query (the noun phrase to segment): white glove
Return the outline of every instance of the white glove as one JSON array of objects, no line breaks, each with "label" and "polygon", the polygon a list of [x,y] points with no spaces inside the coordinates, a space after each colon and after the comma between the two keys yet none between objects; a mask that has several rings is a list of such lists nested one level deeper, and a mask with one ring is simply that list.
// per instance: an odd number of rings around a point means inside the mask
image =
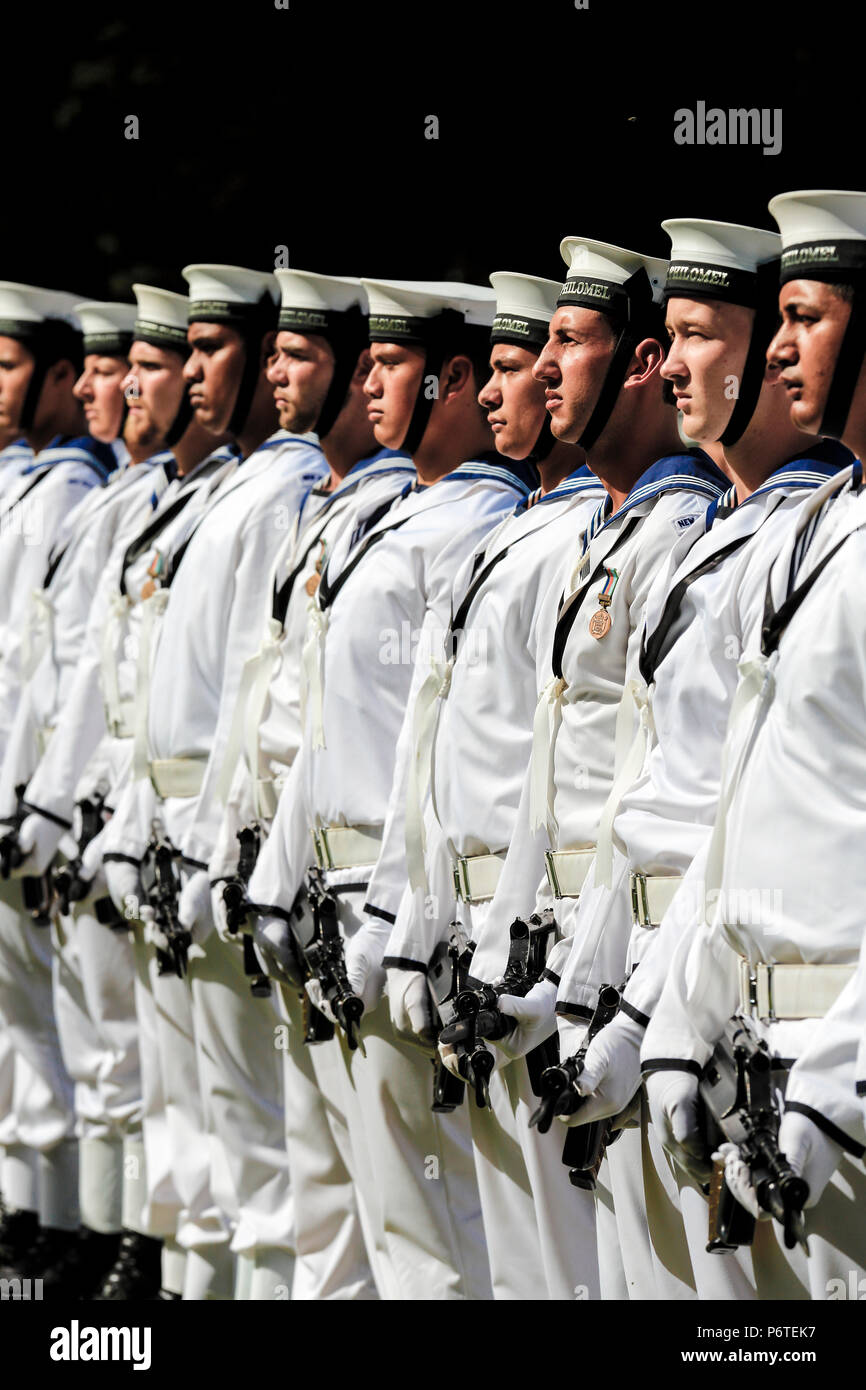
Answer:
[{"label": "white glove", "polygon": [[345,944],[346,974],[353,993],[362,999],[365,1013],[371,1012],[381,999],[386,977],[382,963],[383,951],[378,942],[372,939],[363,927]]},{"label": "white glove", "polygon": [[619,1115],[631,1103],[641,1087],[640,1052],[645,1030],[627,1015],[620,1012],[609,1024],[600,1030],[587,1049],[584,1068],[576,1084],[580,1095],[590,1097],[573,1116],[564,1117],[569,1124],[582,1124]]},{"label": "white glove", "polygon": [[242,932],[231,933],[228,929],[228,911],[223,899],[223,890],[225,886],[225,880],[221,879],[211,887],[211,912],[218,936],[226,944],[240,944],[242,937]]},{"label": "white glove", "polygon": [[141,910],[144,899],[138,867],[125,861],[110,860],[102,864],[108,893],[121,915],[128,921],[141,920]]},{"label": "white glove", "polygon": [[299,989],[302,986],[290,928],[287,922],[275,916],[260,916],[254,918],[253,937],[255,947],[269,977]]},{"label": "white glove", "polygon": [[22,863],[11,871],[11,877],[36,876],[44,873],[55,856],[60,841],[65,833],[64,828],[37,814],[30,814],[24,820],[18,831],[17,837],[19,846],[24,857]]},{"label": "white glove", "polygon": [[844,1150],[808,1117],[798,1111],[786,1111],[780,1125],[778,1143],[795,1173],[804,1178],[809,1188],[809,1195],[805,1205],[807,1209],[817,1204],[842,1158]]},{"label": "white glove", "polygon": [[208,870],[196,869],[185,879],[178,898],[177,912],[179,923],[189,931],[194,941],[202,942],[212,930],[213,922],[211,914],[211,891]]},{"label": "white glove", "polygon": [[540,979],[524,998],[503,993],[498,1000],[500,1012],[516,1019],[517,1026],[508,1036],[494,1043],[510,1060],[524,1056],[556,1032],[557,1026],[555,1011],[557,986],[552,980]]},{"label": "white glove", "polygon": [[426,976],[422,972],[390,968],[386,971],[391,1021],[396,1035],[404,1041],[420,1046],[427,1052],[435,1047],[439,1029],[434,1018],[433,1005]]},{"label": "white glove", "polygon": [[652,1121],[656,1127],[663,1143],[685,1170],[701,1184],[708,1182],[713,1171],[699,1125],[698,1077],[692,1073],[678,1070],[662,1070],[652,1072],[644,1078]]},{"label": "white glove", "polygon": [[458,1055],[454,1047],[450,1044],[445,1044],[440,1042],[437,1046],[440,1058],[446,1069],[457,1079],[463,1080],[459,1070],[459,1060]]},{"label": "white glove", "polygon": [[320,981],[314,977],[307,981],[304,987],[311,1002],[331,1023],[337,1025],[337,1020],[334,1014],[329,1001],[324,997]]}]

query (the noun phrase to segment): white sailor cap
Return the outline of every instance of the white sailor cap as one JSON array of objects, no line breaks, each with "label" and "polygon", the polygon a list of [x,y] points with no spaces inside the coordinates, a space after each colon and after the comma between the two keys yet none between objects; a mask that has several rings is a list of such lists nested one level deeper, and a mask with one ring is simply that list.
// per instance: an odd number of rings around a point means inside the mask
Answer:
[{"label": "white sailor cap", "polygon": [[630,303],[634,298],[634,282],[626,289],[627,283],[640,271],[645,271],[644,292],[639,298],[647,303],[647,280],[652,303],[660,304],[668,265],[667,260],[643,255],[608,243],[572,236],[561,241],[560,251],[568,270],[568,275],[560,290],[558,306],[575,305],[604,312],[624,321],[630,317]]},{"label": "white sailor cap", "polygon": [[441,316],[448,311],[459,314],[466,326],[491,328],[497,298],[492,288],[457,282],[387,281],[363,278],[361,282],[367,294],[369,305],[369,335],[372,342],[407,342],[425,344],[429,341]]},{"label": "white sailor cap", "polygon": [[345,322],[344,315],[350,314],[353,318],[366,313],[366,298],[361,281],[357,278],[329,276],[293,269],[277,269],[275,273],[281,296],[278,328],[303,334],[314,333],[329,337]]},{"label": "white sailor cap", "polygon": [[121,303],[89,301],[75,305],[83,334],[83,349],[86,354],[126,357],[132,340],[136,311],[135,306]]},{"label": "white sailor cap", "polygon": [[759,299],[759,267],[767,266],[776,271],[782,241],[777,233],[751,227],[702,219],[669,219],[660,224],[672,241],[670,262],[664,288],[665,297],[709,298],[755,308]]},{"label": "white sailor cap", "polygon": [[196,264],[185,267],[181,272],[189,285],[188,322],[224,323],[237,328],[243,328],[260,321],[271,328],[276,326],[279,289],[274,273],[216,264]]},{"label": "white sailor cap", "polygon": [[555,311],[560,292],[560,282],[540,278],[521,273],[493,272],[489,278],[496,295],[496,310],[491,332],[491,342],[507,342],[527,347],[531,351],[541,352],[549,335],[549,323]]},{"label": "white sailor cap", "polygon": [[61,291],[39,288],[13,282],[0,281],[0,335],[15,338],[30,337],[38,333],[41,325],[61,323],[78,332],[82,330],[75,309],[81,298]]},{"label": "white sailor cap", "polygon": [[138,304],[133,333],[134,339],[146,342],[157,347],[173,350],[185,355],[189,352],[187,336],[189,301],[187,296],[136,282],[132,287]]},{"label": "white sailor cap", "polygon": [[834,283],[849,283],[854,277],[859,278],[866,267],[866,193],[834,190],[807,190],[778,195],[771,200],[768,206],[780,229],[782,242],[781,283],[796,279],[811,279]]}]

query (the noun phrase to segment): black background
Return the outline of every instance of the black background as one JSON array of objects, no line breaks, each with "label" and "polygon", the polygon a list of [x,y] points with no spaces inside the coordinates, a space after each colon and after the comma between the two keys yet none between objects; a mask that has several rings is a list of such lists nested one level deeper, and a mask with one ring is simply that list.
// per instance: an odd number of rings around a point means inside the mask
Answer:
[{"label": "black background", "polygon": [[[658,224],[663,217],[697,215],[772,227],[765,205],[773,193],[796,187],[866,187],[862,142],[862,46],[852,5],[747,3],[671,4],[593,0],[581,11],[569,0],[526,0],[523,4],[296,0],[280,11],[272,0],[72,5],[20,2],[0,20],[0,176],[3,182],[0,277],[67,289],[87,297],[124,297],[135,278],[183,291],[179,268],[190,261],[220,261],[268,269],[280,244],[288,247],[289,264],[326,273],[485,281],[494,268],[560,277],[559,240],[566,234],[588,235],[664,256],[669,245]],[[709,106],[783,108],[782,152],[766,157],[760,147],[684,147],[674,144],[674,112],[702,100]],[[439,140],[425,139],[426,116],[439,118]],[[128,114],[139,119],[139,140],[123,136]]]}]

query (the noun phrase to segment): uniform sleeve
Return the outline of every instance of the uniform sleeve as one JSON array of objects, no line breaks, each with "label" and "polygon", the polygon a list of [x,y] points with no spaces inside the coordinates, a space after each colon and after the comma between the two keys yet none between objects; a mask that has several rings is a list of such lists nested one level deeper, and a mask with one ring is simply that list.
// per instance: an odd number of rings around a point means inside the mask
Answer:
[{"label": "uniform sleeve", "polygon": [[293,763],[292,768],[282,790],[271,830],[261,849],[248,889],[248,895],[251,901],[266,908],[275,906],[287,911],[291,908],[313,857],[304,790],[305,765],[308,755],[306,739]]},{"label": "uniform sleeve", "polygon": [[103,847],[105,856],[116,856],[141,862],[152,837],[152,822],[157,811],[157,800],[155,791],[149,779],[128,780],[115,798],[114,812],[106,827]]},{"label": "uniform sleeve", "polygon": [[232,725],[244,663],[257,651],[264,618],[268,611],[273,579],[273,562],[285,535],[274,526],[273,502],[262,508],[244,529],[242,543],[235,567],[230,611],[224,637],[227,655],[219,701],[219,709],[203,781],[194,817],[184,840],[183,850],[191,859],[209,862],[215,845],[223,810],[218,787]]},{"label": "uniform sleeve", "polygon": [[21,687],[23,622],[28,620],[32,592],[42,587],[51,549],[61,524],[69,512],[97,482],[92,470],[71,469],[61,463],[53,465],[51,476],[41,481],[15,510],[14,525],[5,524],[0,540],[9,557],[3,566],[8,587],[4,597],[6,620],[0,627],[0,729],[10,730]]},{"label": "uniform sleeve", "polygon": [[[451,617],[455,580],[511,500],[504,497],[488,497],[482,493],[477,499],[478,512],[453,539],[447,541],[431,559],[426,576],[426,605],[415,654],[409,697],[397,744],[395,766],[379,858],[370,880],[365,908],[369,935],[377,937],[384,952],[400,904],[407,879],[406,856],[406,806],[412,761],[415,756],[416,707],[419,693],[435,664],[444,670],[444,640]],[[439,938],[434,936],[427,959]]]},{"label": "uniform sleeve", "polygon": [[647,1027],[641,1052],[641,1067],[644,1072],[673,1068],[699,1072],[708,1060],[727,1023],[738,1007],[738,958],[719,931],[703,922],[695,931],[683,935],[677,943],[657,1006]]}]

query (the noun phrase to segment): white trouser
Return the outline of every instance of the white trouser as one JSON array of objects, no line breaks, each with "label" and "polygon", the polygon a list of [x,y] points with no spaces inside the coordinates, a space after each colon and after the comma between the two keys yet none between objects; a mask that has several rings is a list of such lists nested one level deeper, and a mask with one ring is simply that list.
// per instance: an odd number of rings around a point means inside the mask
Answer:
[{"label": "white trouser", "polygon": [[[664,1162],[654,1131],[647,1125],[646,1101],[642,1097],[640,1126],[624,1130],[606,1152],[614,1209],[629,1299],[638,1300],[688,1300],[696,1297],[693,1273],[680,1210],[677,1184]],[[650,1237],[649,1210],[653,1211],[653,1233]]]},{"label": "white trouser", "polygon": [[[156,968],[154,947],[145,941],[143,927],[137,922],[132,924],[131,937],[134,971],[133,987],[135,1016],[137,1025],[142,1099],[142,1135],[144,1150],[145,1192],[141,1210],[131,1213],[125,1222],[130,1228],[155,1237],[170,1238],[174,1236],[183,1204],[175,1180],[175,1165],[173,1161],[172,1128],[168,1116],[159,1047],[157,1013],[152,983]],[[133,1185],[140,1176],[134,1167],[129,1177]]]},{"label": "white trouser", "polygon": [[242,953],[236,945],[225,943],[213,929],[199,951],[192,952],[189,968],[199,1075],[205,1122],[213,1142],[210,1184],[212,1200],[232,1229],[231,1251],[254,1261],[273,1273],[273,1287],[269,1293],[258,1279],[256,1297],[288,1298],[294,1276],[294,1217],[285,1140],[282,1095],[282,1066],[278,1044],[279,1020],[270,998],[253,997],[244,970]]},{"label": "white trouser", "polygon": [[64,1063],[75,1083],[75,1106],[80,1145],[79,1185],[82,1223],[100,1232],[119,1231],[123,1225],[124,1145],[136,1142],[141,1132],[141,1089],[136,1018],[134,1009],[132,952],[127,930],[111,930],[96,920],[91,899],[76,905],[72,915],[58,918],[53,929],[54,953],[53,974],[55,1010]]},{"label": "white trouser", "polygon": [[[283,1074],[285,1134],[294,1203],[296,1259],[292,1298],[296,1300],[372,1300],[378,1295],[367,1252],[353,1184],[333,1131],[335,1120],[326,1107],[316,1072],[326,1076],[329,1064],[343,1066],[336,1043],[311,1046],[303,1043],[302,1001],[296,990],[274,985],[276,1003],[284,1026],[279,1038]],[[348,1146],[344,1135],[343,1150]]]},{"label": "white trouser", "polygon": [[[50,928],[34,926],[29,914],[21,911],[21,883],[13,881],[0,884],[0,1019],[16,1058],[14,1089],[15,1120],[18,1145],[35,1150],[33,1203],[43,1225],[72,1229],[78,1224],[78,1154],[74,1134],[74,1108],[73,1085],[62,1059],[52,995],[52,949]],[[19,1070],[18,1055],[26,1065]],[[21,1204],[9,1194],[15,1205]]]},{"label": "white trouser", "polygon": [[[597,1299],[601,1293],[596,1231],[596,1203],[592,1195],[572,1186],[560,1157],[567,1129],[557,1121],[545,1136],[529,1126],[529,1120],[539,1102],[532,1092],[526,1060],[522,1057],[494,1072],[490,1086],[491,1110],[480,1111],[468,1089],[465,1102],[469,1108],[486,1235],[496,1298],[534,1299],[545,1286],[548,1298],[556,1300]],[[490,907],[488,902],[458,908],[472,937],[476,940]]]},{"label": "white trouser", "polygon": [[[346,1117],[352,1158],[348,1165],[365,1209],[374,1223],[374,1272],[386,1299],[489,1299],[492,1295],[468,1119],[464,1106],[449,1115],[432,1112],[432,1070],[429,1053],[395,1038],[385,998],[361,1022],[367,1056],[349,1052],[341,1031],[338,1036],[344,1065],[334,1076],[343,1083],[334,1101]],[[338,918],[343,931],[350,937],[361,923],[364,891],[338,893]],[[333,872],[328,876],[331,887],[366,880],[370,869],[358,868]]]}]

